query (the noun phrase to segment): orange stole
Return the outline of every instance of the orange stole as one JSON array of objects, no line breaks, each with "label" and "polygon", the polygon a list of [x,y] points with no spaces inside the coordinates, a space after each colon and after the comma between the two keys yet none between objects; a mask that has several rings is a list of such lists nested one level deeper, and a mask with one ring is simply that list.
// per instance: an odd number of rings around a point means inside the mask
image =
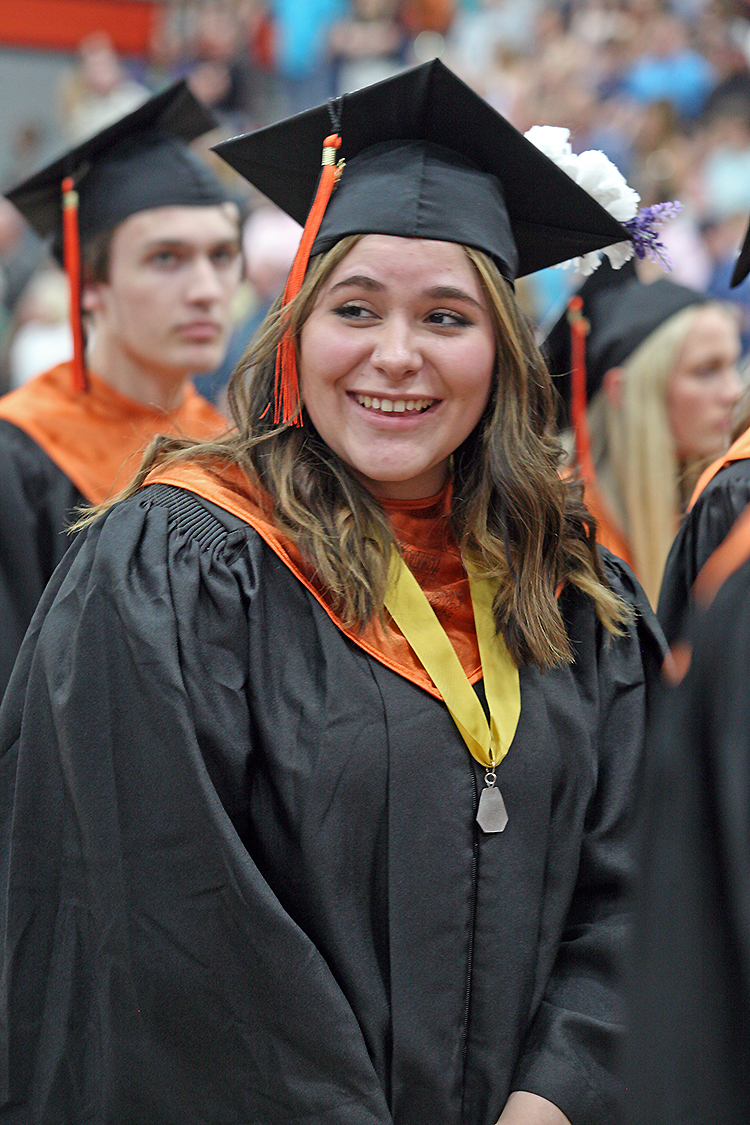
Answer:
[{"label": "orange stole", "polygon": [[688,511],[692,508],[698,497],[715,475],[726,465],[736,461],[750,458],[750,430],[745,430],[735,441],[726,452],[708,467],[701,476],[697,483],[688,506]]},{"label": "orange stole", "polygon": [[[375,659],[437,698],[443,698],[399,629],[390,621],[384,626],[375,619],[361,629],[345,625],[328,602],[325,588],[309,565],[302,557],[295,542],[281,532],[272,522],[272,503],[269,496],[255,488],[238,466],[222,464],[220,468],[187,462],[153,469],[145,483],[161,483],[183,488],[209,501],[252,526],[285,565],[313,595],[340,631]],[[468,580],[445,519],[450,501],[450,489],[448,485],[438,496],[425,501],[389,503],[386,507],[405,557],[452,642],[470,682],[474,683],[482,678]]]},{"label": "orange stole", "polygon": [[629,546],[622,532],[616,523],[603,496],[595,482],[586,482],[584,489],[584,501],[596,520],[596,539],[599,544],[607,548],[634,569],[633,561]]},{"label": "orange stole", "polygon": [[0,415],[28,434],[72,482],[90,503],[99,504],[125,487],[138,469],[144,449],[155,436],[162,434],[205,440],[227,430],[227,421],[188,383],[182,405],[174,412],[166,413],[126,398],[92,373],[88,373],[90,387],[87,393],[74,392],[72,365],[64,362],[0,399]]}]

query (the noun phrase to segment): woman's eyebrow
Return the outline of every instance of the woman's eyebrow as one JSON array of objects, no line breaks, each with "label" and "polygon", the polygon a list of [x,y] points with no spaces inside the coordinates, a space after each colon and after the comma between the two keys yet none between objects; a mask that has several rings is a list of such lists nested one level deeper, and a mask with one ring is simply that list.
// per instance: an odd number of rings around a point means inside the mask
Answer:
[{"label": "woman's eyebrow", "polygon": [[[432,299],[450,299],[466,301],[479,308],[483,307],[481,303],[461,288],[450,286],[435,286],[424,291],[424,295]],[[343,279],[331,287],[331,293],[347,287],[358,287],[373,291],[382,291],[385,287],[382,283],[366,275],[356,274]]]},{"label": "woman's eyebrow", "polygon": [[335,292],[343,288],[355,286],[371,290],[382,290],[385,288],[383,284],[366,275],[351,275],[332,286],[330,292]]},{"label": "woman's eyebrow", "polygon": [[425,291],[425,295],[435,299],[455,299],[468,302],[480,309],[483,307],[480,302],[465,291],[457,287],[449,286],[435,286]]}]

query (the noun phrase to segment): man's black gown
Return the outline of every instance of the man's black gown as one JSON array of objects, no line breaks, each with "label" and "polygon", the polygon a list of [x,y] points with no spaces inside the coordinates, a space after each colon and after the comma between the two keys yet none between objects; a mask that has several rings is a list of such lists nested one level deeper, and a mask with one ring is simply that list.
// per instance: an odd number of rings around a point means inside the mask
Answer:
[{"label": "man's black gown", "polygon": [[628,932],[627,898],[647,684],[661,657],[658,630],[629,573],[608,557],[607,572],[616,588],[640,605],[637,623],[620,638],[605,634],[587,597],[570,587],[560,597],[577,661],[549,673],[521,670],[521,718],[512,746],[497,773],[510,818],[504,834],[483,835],[474,820],[482,778],[442,702],[384,665],[340,631],[320,604],[247,523],[182,489],[156,484],[112,509],[79,538],[52,579],[23,646],[0,716],[2,963],[0,978],[0,1122],[142,1125],[494,1125],[511,1089],[534,1091],[559,1105],[575,1125],[612,1125],[620,1092],[617,1064],[622,1016],[619,968]]},{"label": "man's black gown", "polygon": [[0,417],[0,582],[0,699],[7,683],[24,635],[47,582],[70,544],[70,537],[66,529],[87,502],[77,487],[32,438],[11,422]]}]

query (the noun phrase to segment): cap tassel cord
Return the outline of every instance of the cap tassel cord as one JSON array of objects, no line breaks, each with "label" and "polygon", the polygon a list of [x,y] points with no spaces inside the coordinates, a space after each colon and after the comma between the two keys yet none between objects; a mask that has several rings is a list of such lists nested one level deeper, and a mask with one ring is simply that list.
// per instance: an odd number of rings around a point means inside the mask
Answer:
[{"label": "cap tassel cord", "polygon": [[[330,198],[341,174],[342,162],[336,164],[336,154],[342,142],[339,134],[333,134],[325,138],[322,159],[322,170],[315,198],[307,218],[298,249],[285,285],[282,300],[282,310],[296,297],[301,288],[308,265],[311,249],[318,232]],[[287,326],[284,332],[277,351],[275,378],[274,411],[274,422],[301,426],[301,407],[295,345],[292,335]]]},{"label": "cap tassel cord", "polygon": [[570,299],[568,306],[568,317],[571,333],[571,421],[575,439],[576,455],[582,479],[589,484],[595,480],[595,475],[587,413],[585,342],[589,326],[582,312],[583,303],[580,296],[575,296]]},{"label": "cap tassel cord", "polygon": [[62,182],[63,243],[64,268],[68,279],[70,298],[70,317],[73,340],[73,388],[75,393],[83,393],[88,389],[80,308],[81,294],[80,243],[78,221],[78,194],[74,189],[73,178],[65,177]]}]

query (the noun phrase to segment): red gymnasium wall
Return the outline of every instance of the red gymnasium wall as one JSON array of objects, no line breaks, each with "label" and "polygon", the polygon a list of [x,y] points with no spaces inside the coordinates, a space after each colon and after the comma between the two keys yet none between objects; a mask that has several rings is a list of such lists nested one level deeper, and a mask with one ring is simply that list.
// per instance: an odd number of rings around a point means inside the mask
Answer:
[{"label": "red gymnasium wall", "polygon": [[0,46],[40,49],[67,50],[75,49],[84,37],[96,31],[107,31],[117,50],[126,54],[141,54],[147,51],[157,0],[0,0]]}]

